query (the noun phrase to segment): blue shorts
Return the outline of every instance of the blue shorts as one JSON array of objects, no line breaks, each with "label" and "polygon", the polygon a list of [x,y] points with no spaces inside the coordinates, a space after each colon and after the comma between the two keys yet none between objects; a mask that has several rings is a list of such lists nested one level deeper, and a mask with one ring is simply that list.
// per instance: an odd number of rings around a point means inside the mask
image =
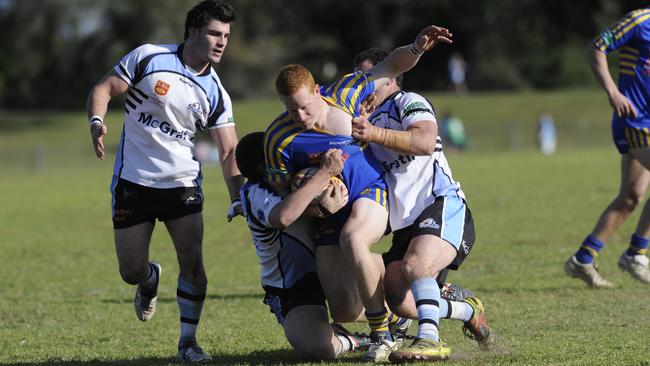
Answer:
[{"label": "blue shorts", "polygon": [[645,123],[626,123],[614,116],[612,123],[612,132],[613,140],[620,154],[624,154],[628,153],[630,149],[650,147],[650,120]]},{"label": "blue shorts", "polygon": [[[348,204],[336,213],[322,220],[318,226],[315,241],[315,246],[335,245],[339,245],[342,228],[346,222],[350,215],[355,200],[348,202]],[[361,191],[357,199],[364,198],[369,199],[380,204],[382,206],[388,208],[388,196],[385,187],[385,183],[381,181]]]},{"label": "blue shorts", "polygon": [[462,198],[455,196],[440,196],[429,206],[423,210],[412,225],[393,232],[392,247],[382,255],[385,265],[403,258],[413,238],[422,235],[432,235],[442,238],[456,249],[457,255],[447,268],[457,270],[471,250],[475,241],[475,230],[471,212]]}]

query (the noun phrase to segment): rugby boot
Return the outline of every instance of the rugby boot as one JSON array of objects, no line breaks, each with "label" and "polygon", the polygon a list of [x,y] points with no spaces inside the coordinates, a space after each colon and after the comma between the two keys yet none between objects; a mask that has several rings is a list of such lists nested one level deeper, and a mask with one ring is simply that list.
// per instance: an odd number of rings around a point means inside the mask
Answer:
[{"label": "rugby boot", "polygon": [[441,298],[450,301],[462,302],[468,297],[473,297],[474,295],[470,290],[462,287],[458,285],[450,283],[445,283],[440,290],[441,294]]},{"label": "rugby boot", "polygon": [[206,353],[198,344],[195,340],[186,342],[179,343],[179,347],[177,356],[178,360],[182,363],[206,363],[212,361],[211,356]]},{"label": "rugby boot", "polygon": [[148,321],[154,316],[157,302],[157,290],[162,270],[160,264],[152,261],[151,264],[153,264],[157,273],[157,279],[153,289],[146,289],[139,285],[137,287],[135,295],[134,304],[136,314],[139,320],[144,321]]},{"label": "rugby boot", "polygon": [[566,261],[564,266],[566,274],[572,277],[581,279],[583,281],[593,288],[610,288],[614,286],[611,283],[601,276],[599,272],[599,268],[596,262],[585,264],[579,263],[576,258],[573,256]]},{"label": "rugby boot", "polygon": [[449,358],[451,353],[451,349],[448,344],[442,341],[436,341],[420,338],[416,338],[411,345],[402,348],[391,353],[389,357],[389,360],[394,363],[399,363],[413,361],[426,360],[430,361],[445,360]]},{"label": "rugby boot", "polygon": [[363,360],[367,362],[384,363],[389,360],[389,355],[398,348],[398,344],[392,339],[389,332],[371,332],[370,336],[371,340],[371,344],[366,352],[363,356]]},{"label": "rugby boot", "polygon": [[647,256],[640,254],[632,256],[628,256],[624,252],[620,257],[618,261],[618,267],[622,270],[629,273],[633,278],[643,283],[650,284],[650,278],[649,259]]},{"label": "rugby boot", "polygon": [[473,340],[477,341],[481,350],[486,351],[494,350],[496,346],[496,335],[490,328],[485,320],[484,307],[481,300],[475,297],[468,297],[463,301],[471,306],[473,310],[473,314],[470,320],[464,323],[462,328],[465,335]]}]

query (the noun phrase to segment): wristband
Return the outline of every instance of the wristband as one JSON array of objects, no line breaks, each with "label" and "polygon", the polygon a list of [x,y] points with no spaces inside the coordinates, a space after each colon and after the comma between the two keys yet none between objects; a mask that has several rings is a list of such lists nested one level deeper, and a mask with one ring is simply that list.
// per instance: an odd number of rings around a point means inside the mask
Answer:
[{"label": "wristband", "polygon": [[103,124],[103,119],[100,117],[96,115],[93,115],[89,120],[89,124],[91,127],[96,124]]},{"label": "wristband", "polygon": [[418,50],[415,46],[415,42],[411,44],[409,48],[410,52],[412,53],[416,56],[420,56],[425,52],[422,50]]}]

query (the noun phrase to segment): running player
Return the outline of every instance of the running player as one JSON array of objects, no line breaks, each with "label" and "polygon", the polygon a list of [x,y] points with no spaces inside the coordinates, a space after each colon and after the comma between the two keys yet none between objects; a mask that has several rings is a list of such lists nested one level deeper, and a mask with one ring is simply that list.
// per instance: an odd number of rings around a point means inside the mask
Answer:
[{"label": "running player", "polygon": [[264,181],[265,169],[263,145],[264,132],[248,134],[240,140],[236,151],[237,165],[248,181],[241,190],[244,212],[260,262],[262,284],[266,294],[264,302],[268,305],[283,328],[287,339],[296,351],[307,357],[323,360],[332,359],[345,352],[358,349],[369,344],[369,337],[348,332],[338,324],[330,325],[324,295],[317,277],[314,258],[313,225],[310,219],[303,214],[315,196],[328,186],[320,204],[332,212],[338,211],[347,201],[340,189],[328,184],[331,177],[340,174],[344,161],[339,149],[330,149],[323,155],[321,166],[314,175],[294,192],[283,198],[278,195],[271,186]]},{"label": "running player", "polygon": [[[193,7],[187,14],[185,25],[185,40],[182,44],[142,45],[125,56],[90,92],[87,108],[95,154],[101,160],[105,157],[104,137],[108,131],[104,119],[110,99],[126,93],[124,124],[111,183],[114,234],[120,274],[124,282],[137,286],[134,304],[138,320],[147,321],[155,314],[161,265],[149,260],[149,246],[156,219],[164,222],[175,246],[180,268],[178,279],[177,299],[180,312],[180,336],[178,344],[178,358],[184,362],[204,362],[212,359],[196,342],[196,332],[206,294],[207,282],[202,259],[203,220],[202,216],[203,200],[200,165],[194,155],[196,130],[208,129],[219,149],[220,161],[225,181],[231,196],[236,205],[243,180],[236,166],[234,155],[237,142],[231,100],[211,65],[220,61],[228,41],[231,23],[235,18],[233,8],[222,0],[205,0]],[[233,215],[235,206],[231,206],[229,216]]]},{"label": "running player", "polygon": [[[337,269],[341,267],[341,262],[336,262],[336,252],[339,244],[365,307],[365,314],[370,326],[373,343],[364,358],[376,362],[386,361],[390,352],[398,346],[388,329],[391,316],[384,305],[384,295],[382,285],[383,264],[380,258],[370,252],[370,247],[384,235],[388,216],[385,187],[380,166],[367,148],[367,143],[356,142],[351,136],[351,118],[358,115],[361,102],[380,85],[413,67],[421,55],[439,42],[451,42],[451,33],[446,29],[430,25],[422,30],[411,45],[398,48],[370,75],[360,72],[346,75],[328,86],[319,87],[310,72],[301,65],[288,65],[281,70],[276,81],[276,89],[287,110],[267,128],[264,142],[265,146],[268,179],[281,190],[285,190],[292,175],[302,168],[316,164],[323,153],[332,147],[341,148],[347,160],[342,174],[343,180],[349,191],[350,203],[339,212],[324,219],[318,232],[316,255],[318,274],[328,300],[344,299],[348,296],[335,285],[342,277]],[[343,304],[338,308],[347,310],[355,307]]]},{"label": "running player", "polygon": [[[621,180],[618,194],[600,216],[592,232],[588,235],[579,248],[565,263],[565,270],[568,275],[582,280],[593,288],[605,288],[612,287],[611,283],[601,276],[594,259],[607,242],[644,198],[650,179],[650,62],[650,8],[631,11],[622,19],[596,37],[590,48],[589,59],[592,72],[607,94],[613,110],[612,125],[613,140],[621,156]],[[650,284],[649,260],[646,255],[650,236],[650,201],[646,201],[645,205],[627,249],[619,258],[618,263],[619,268],[627,272],[634,278],[646,284]],[[620,49],[619,58],[620,70],[618,87],[612,78],[608,68],[607,53]]]},{"label": "running player", "polygon": [[[479,299],[471,297],[459,302],[442,299],[436,276],[447,268],[457,269],[473,246],[475,235],[472,217],[459,183],[453,179],[449,165],[442,150],[442,142],[437,133],[437,125],[433,107],[426,99],[415,93],[401,91],[400,80],[391,79],[376,89],[375,98],[378,107],[368,119],[364,116],[353,119],[353,137],[370,143],[375,157],[382,163],[388,188],[390,204],[390,226],[393,231],[393,245],[384,256],[386,270],[384,283],[387,301],[392,310],[401,316],[416,317],[419,322],[417,337],[411,345],[391,353],[390,360],[397,362],[412,360],[437,360],[449,358],[450,352],[448,345],[440,340],[438,326],[440,317],[462,319],[467,333],[479,341],[482,348],[492,347],[496,338],[485,322],[483,306]],[[380,49],[370,49],[355,56],[355,68],[372,75],[375,66],[385,59],[389,53]]]}]

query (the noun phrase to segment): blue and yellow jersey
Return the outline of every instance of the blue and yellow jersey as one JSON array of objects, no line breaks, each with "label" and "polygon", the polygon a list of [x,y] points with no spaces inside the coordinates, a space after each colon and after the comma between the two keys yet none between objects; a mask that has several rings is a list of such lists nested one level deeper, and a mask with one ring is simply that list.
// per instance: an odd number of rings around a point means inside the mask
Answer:
[{"label": "blue and yellow jersey", "polygon": [[[276,184],[287,183],[295,173],[302,169],[312,166],[319,166],[321,157],[328,149],[335,148],[341,149],[346,160],[342,174],[343,181],[348,189],[350,203],[370,188],[385,189],[385,183],[382,177],[382,168],[371,152],[368,143],[358,141],[350,136],[338,135],[316,129],[304,130],[297,126],[288,113],[284,112],[266,129],[264,141],[265,158],[268,180]],[[338,107],[352,115],[358,115],[359,105],[366,97],[374,91],[374,86],[364,73],[360,72],[346,75],[333,84],[321,87],[322,97],[329,103]],[[385,197],[378,201],[385,202]]]},{"label": "blue and yellow jersey", "polygon": [[594,46],[605,54],[619,49],[619,80],[618,84],[619,90],[634,104],[639,117],[635,120],[628,118],[621,118],[621,122],[635,127],[639,124],[650,124],[650,111],[649,107],[650,97],[650,8],[631,11],[623,18],[611,27],[607,29],[594,39]]},{"label": "blue and yellow jersey", "polygon": [[371,94],[375,91],[374,84],[364,72],[359,71],[345,75],[336,81],[328,85],[321,86],[320,91],[322,98],[329,103],[341,109],[354,117],[358,117],[360,104]]}]

